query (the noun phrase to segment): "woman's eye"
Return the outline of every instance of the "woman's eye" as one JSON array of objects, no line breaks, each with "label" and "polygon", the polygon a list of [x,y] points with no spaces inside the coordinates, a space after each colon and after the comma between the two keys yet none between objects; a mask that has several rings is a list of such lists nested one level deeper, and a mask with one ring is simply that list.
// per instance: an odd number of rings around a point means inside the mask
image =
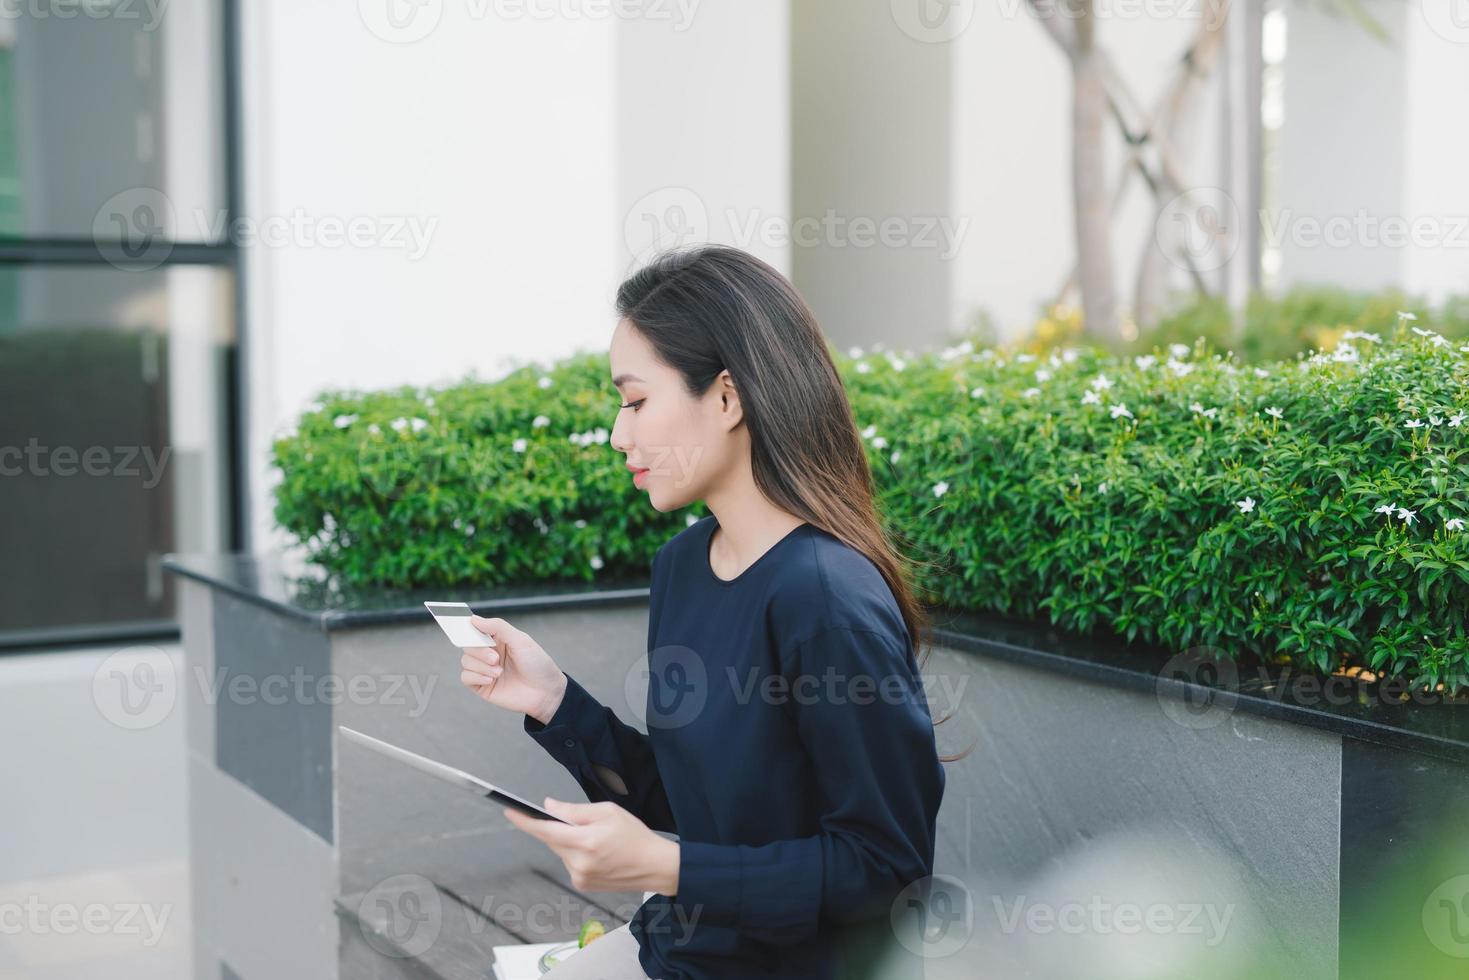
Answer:
[{"label": "woman's eye", "polygon": [[620,408],[632,408],[636,413],[638,407],[642,405],[645,399],[638,399],[640,400],[621,405]]}]

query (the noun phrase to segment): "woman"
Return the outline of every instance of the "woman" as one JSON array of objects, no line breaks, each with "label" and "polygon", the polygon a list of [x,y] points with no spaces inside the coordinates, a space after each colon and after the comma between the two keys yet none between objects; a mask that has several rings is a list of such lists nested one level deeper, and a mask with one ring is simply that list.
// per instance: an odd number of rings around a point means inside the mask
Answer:
[{"label": "woman", "polygon": [[474,620],[497,644],[464,654],[462,682],[490,703],[525,714],[524,730],[576,777],[592,803],[546,802],[574,827],[504,814],[559,855],[578,890],[654,892],[631,919],[546,975],[553,980],[855,976],[870,968],[892,937],[889,915],[906,887],[932,875],[936,816],[946,783],[914,652],[928,625],[910,587],[911,569],[889,546],[874,510],[868,462],[841,382],[812,313],[780,273],[741,250],[711,246],[666,254],[622,284],[610,354],[613,383],[624,398],[610,438],[654,508],[667,513],[703,499],[712,513],[663,544],[652,563],[648,651],[647,736],[621,721],[562,670],[533,639],[500,618]]}]

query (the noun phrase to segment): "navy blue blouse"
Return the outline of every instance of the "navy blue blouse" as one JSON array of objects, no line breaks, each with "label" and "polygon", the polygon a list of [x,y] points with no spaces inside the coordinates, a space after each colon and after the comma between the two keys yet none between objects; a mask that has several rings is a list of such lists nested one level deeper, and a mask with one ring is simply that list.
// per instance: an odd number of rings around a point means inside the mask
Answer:
[{"label": "navy blue blouse", "polygon": [[[933,873],[935,825],[945,783],[926,697],[900,609],[879,570],[866,556],[810,523],[797,526],[732,581],[714,575],[707,554],[717,521],[709,515],[666,542],[653,561],[649,619],[647,736],[623,722],[569,676],[565,698],[546,726],[526,716],[524,729],[579,780],[590,801],[613,800],[655,829],[679,835],[680,866],[677,896],[653,895],[629,923],[647,976],[669,980],[751,977],[813,978],[862,975],[878,951],[891,948],[890,910],[904,887]],[[619,793],[592,766],[604,766],[621,776],[628,793]]]}]

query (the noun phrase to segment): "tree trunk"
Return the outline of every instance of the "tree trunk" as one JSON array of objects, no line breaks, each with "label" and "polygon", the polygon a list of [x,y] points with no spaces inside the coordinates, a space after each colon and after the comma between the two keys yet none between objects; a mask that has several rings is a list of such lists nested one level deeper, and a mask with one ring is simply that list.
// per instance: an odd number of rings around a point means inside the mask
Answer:
[{"label": "tree trunk", "polygon": [[1089,41],[1077,51],[1073,60],[1072,168],[1075,232],[1080,287],[1086,332],[1099,340],[1114,342],[1121,339],[1113,265],[1103,139],[1107,108],[1107,98],[1099,53]]}]

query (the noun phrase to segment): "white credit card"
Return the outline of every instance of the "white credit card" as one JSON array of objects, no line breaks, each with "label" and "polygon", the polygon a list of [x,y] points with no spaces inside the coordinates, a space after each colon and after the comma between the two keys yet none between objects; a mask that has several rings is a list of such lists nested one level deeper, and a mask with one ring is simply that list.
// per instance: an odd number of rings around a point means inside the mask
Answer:
[{"label": "white credit card", "polygon": [[452,643],[458,647],[496,647],[494,640],[474,627],[469,620],[473,613],[467,604],[460,602],[424,602],[426,607]]}]

